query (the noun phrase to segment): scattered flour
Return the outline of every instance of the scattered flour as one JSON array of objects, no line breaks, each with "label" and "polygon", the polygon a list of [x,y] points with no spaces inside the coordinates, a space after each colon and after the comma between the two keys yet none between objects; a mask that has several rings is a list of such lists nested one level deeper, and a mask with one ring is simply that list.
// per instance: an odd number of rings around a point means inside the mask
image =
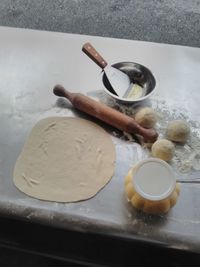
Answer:
[{"label": "scattered flour", "polygon": [[[164,138],[166,129],[168,122],[174,120],[178,119],[182,119],[186,121],[190,125],[191,133],[190,137],[186,144],[181,144],[175,143],[175,155],[171,163],[173,167],[178,173],[187,174],[193,171],[200,171],[200,123],[191,119],[187,114],[188,112],[182,108],[181,108],[169,107],[166,101],[160,98],[151,98],[151,101],[147,105],[151,106],[157,112],[158,116],[158,121],[156,127],[158,133],[160,138]],[[127,105],[116,102],[113,98],[107,96],[103,91],[99,91],[94,98],[96,98],[107,105],[116,109],[117,110],[130,116],[133,116],[137,111],[140,105]],[[126,135],[122,138],[127,137],[131,141],[136,140],[129,134],[124,133]],[[150,152],[145,148],[144,148],[149,156]]]},{"label": "scattered flour", "polygon": [[200,171],[200,126],[199,122],[193,120],[187,115],[187,111],[183,109],[169,108],[165,100],[152,99],[152,105],[153,109],[157,112],[159,117],[157,125],[157,130],[161,138],[165,136],[165,132],[167,124],[170,121],[178,119],[182,119],[186,121],[190,126],[191,134],[188,140],[185,144],[181,144],[175,143],[175,155],[172,161],[172,166],[177,169],[182,173],[187,173],[193,170]]}]

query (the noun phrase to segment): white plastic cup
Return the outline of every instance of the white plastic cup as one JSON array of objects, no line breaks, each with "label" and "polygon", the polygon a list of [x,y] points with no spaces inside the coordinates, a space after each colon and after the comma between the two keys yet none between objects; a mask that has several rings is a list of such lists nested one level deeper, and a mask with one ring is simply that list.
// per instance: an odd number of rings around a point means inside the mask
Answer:
[{"label": "white plastic cup", "polygon": [[142,197],[148,200],[155,201],[159,201],[168,198],[172,193],[175,189],[176,185],[176,179],[173,171],[170,165],[164,161],[160,159],[152,158],[148,158],[138,163],[134,169],[133,174],[133,185],[136,192]]}]

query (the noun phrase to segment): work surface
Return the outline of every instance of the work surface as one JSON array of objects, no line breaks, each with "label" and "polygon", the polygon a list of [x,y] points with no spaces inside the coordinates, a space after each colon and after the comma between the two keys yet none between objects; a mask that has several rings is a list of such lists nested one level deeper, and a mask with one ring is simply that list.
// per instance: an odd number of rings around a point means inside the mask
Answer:
[{"label": "work surface", "polygon": [[92,199],[78,203],[62,204],[40,201],[27,196],[17,190],[14,186],[12,179],[12,174],[15,162],[22,148],[25,139],[33,126],[39,119],[50,116],[82,116],[82,114],[73,111],[67,102],[58,101],[52,92],[53,86],[58,83],[62,84],[68,89],[74,92],[81,92],[93,97],[97,92],[101,92],[103,87],[101,82],[100,69],[81,52],[81,48],[84,42],[90,41],[98,48],[110,63],[125,61],[133,61],[141,63],[151,69],[158,81],[158,86],[154,99],[161,98],[168,102],[169,107],[180,109],[184,106],[192,120],[198,121],[200,114],[198,106],[200,101],[199,89],[200,79],[200,49],[151,43],[76,35],[6,28],[0,27],[1,40],[0,47],[0,120],[1,127],[0,136],[0,215],[32,222],[38,222],[42,224],[74,231],[102,233],[112,236],[118,236],[128,239],[140,239],[149,241],[158,242],[165,247],[168,247],[200,252],[200,238],[199,234],[200,218],[199,208],[200,198],[200,185],[182,185],[180,198],[176,206],[165,216],[151,216],[138,213],[129,206],[124,194],[124,177],[131,165],[144,156],[139,145],[131,143],[112,137],[116,147],[117,157],[115,174],[110,183]]}]

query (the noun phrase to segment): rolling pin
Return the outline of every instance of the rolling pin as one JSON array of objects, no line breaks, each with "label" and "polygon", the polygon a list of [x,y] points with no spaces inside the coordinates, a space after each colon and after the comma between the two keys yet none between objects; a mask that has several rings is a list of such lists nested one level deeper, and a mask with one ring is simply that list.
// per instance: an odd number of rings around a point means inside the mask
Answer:
[{"label": "rolling pin", "polygon": [[132,118],[114,109],[109,107],[102,103],[96,101],[86,96],[79,93],[72,93],[66,90],[63,86],[59,85],[56,85],[53,90],[54,94],[57,96],[64,97],[68,99],[72,104],[75,108],[88,114],[99,119],[100,120],[105,122],[108,124],[128,133],[138,134],[142,136],[143,136],[146,141],[153,142],[157,139],[158,135],[156,131],[153,129],[147,129],[142,127]]}]

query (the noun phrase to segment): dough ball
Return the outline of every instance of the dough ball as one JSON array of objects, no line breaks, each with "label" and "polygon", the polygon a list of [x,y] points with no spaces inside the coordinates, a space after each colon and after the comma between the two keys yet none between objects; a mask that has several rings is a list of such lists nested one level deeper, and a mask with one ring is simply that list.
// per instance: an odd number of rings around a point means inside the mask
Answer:
[{"label": "dough ball", "polygon": [[186,142],[189,136],[190,132],[190,128],[188,124],[183,120],[174,120],[169,123],[166,130],[166,136],[169,140],[177,142]]},{"label": "dough ball", "polygon": [[171,141],[164,139],[160,139],[155,142],[152,147],[152,153],[153,157],[159,158],[166,161],[170,161],[171,160],[173,156],[175,151],[175,147],[173,143]]},{"label": "dough ball", "polygon": [[146,201],[144,206],[143,209],[144,212],[150,214],[163,214],[168,212],[171,206],[170,205],[170,200],[168,199],[164,199],[166,200],[156,201],[156,204],[155,201]]},{"label": "dough ball", "polygon": [[136,113],[135,118],[136,122],[142,126],[146,128],[153,128],[155,125],[157,121],[157,116],[153,109],[148,107],[145,107],[141,109]]},{"label": "dough ball", "polygon": [[144,198],[142,197],[137,193],[135,193],[132,198],[131,201],[132,206],[137,209],[139,210],[143,210],[145,203],[146,202]]},{"label": "dough ball", "polygon": [[176,203],[178,198],[178,194],[176,190],[175,189],[171,196],[170,200],[170,204],[172,208]]}]

